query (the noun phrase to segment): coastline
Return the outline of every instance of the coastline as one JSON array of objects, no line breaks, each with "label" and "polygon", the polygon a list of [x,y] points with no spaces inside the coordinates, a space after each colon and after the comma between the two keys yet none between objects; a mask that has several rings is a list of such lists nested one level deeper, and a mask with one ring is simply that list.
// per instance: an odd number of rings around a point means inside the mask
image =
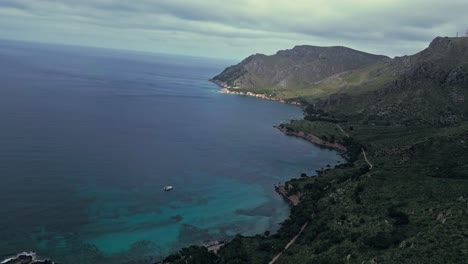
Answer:
[{"label": "coastline", "polygon": [[299,194],[289,195],[288,190],[293,187],[289,184],[287,183],[284,185],[274,185],[275,189],[275,191],[281,196],[282,196],[285,201],[291,206],[297,206],[300,202],[301,196],[302,198],[301,194]]},{"label": "coastline", "polygon": [[302,138],[317,145],[318,145],[334,149],[339,151],[346,152],[347,148],[343,145],[336,142],[329,142],[321,139],[317,136],[313,134],[304,132],[302,131],[294,131],[287,128],[283,125],[281,124],[277,126],[273,126],[285,134],[289,136],[293,136],[297,137]]},{"label": "coastline", "polygon": [[[332,149],[339,152],[347,160],[346,152],[348,151],[347,147],[339,143],[326,141],[313,134],[301,131],[292,131],[282,124],[273,126],[273,127],[279,130],[288,136],[295,136],[304,139],[313,144]],[[289,101],[279,98],[273,98],[263,94],[257,94],[247,91],[233,91],[230,89],[237,89],[234,87],[230,87],[219,81],[210,79],[210,81],[216,84],[221,88],[218,91],[219,93],[228,94],[249,96],[262,99],[280,102],[280,103],[289,104],[301,107],[305,107],[305,104],[295,101]],[[302,193],[290,194],[289,191],[293,186],[289,183],[295,178],[291,178],[282,185],[278,185],[274,184],[275,191],[278,193],[289,206],[289,217],[291,217],[293,208],[297,206],[301,203]],[[301,231],[306,227],[307,223],[306,223]],[[300,235],[299,233],[296,237]],[[164,261],[160,263],[165,263]]]},{"label": "coastline", "polygon": [[[343,145],[336,142],[331,142],[323,140],[317,136],[313,134],[300,131],[294,131],[290,130],[282,124],[273,126],[288,136],[293,136],[301,138],[306,140],[314,144],[324,147],[333,149],[342,153],[341,155],[346,158],[347,148]],[[229,89],[237,89],[228,86],[224,83],[219,81],[210,79],[210,81],[216,84],[221,87],[218,91],[219,93],[228,94],[249,96],[267,100],[276,101],[282,103],[295,105],[300,107],[304,107],[304,104],[296,101],[289,102],[283,99],[279,98],[273,98],[268,96],[264,94],[257,94],[250,92],[236,91],[232,91]],[[274,185],[275,191],[292,207],[297,206],[300,202],[301,195],[289,195],[288,190],[290,186],[288,182],[286,182],[285,185]]]},{"label": "coastline", "polygon": [[[286,128],[284,125],[280,124],[281,125],[273,126],[287,135],[302,138],[317,145],[325,147],[334,149],[342,152],[346,152],[347,148],[343,145],[335,142],[331,142],[323,140],[317,136],[313,134],[300,131],[292,131]],[[304,107],[304,104],[297,101],[287,101],[283,99],[270,97],[264,94],[257,94],[250,92],[236,91],[232,91],[229,89],[237,89],[227,85],[223,82],[216,80],[210,79],[210,81],[216,84],[221,87],[218,91],[219,93],[228,94],[249,96],[267,100],[276,101],[287,104],[295,105],[300,107]]]},{"label": "coastline", "polygon": [[217,85],[221,88],[217,91],[220,93],[227,94],[240,95],[254,97],[267,100],[281,102],[279,103],[289,104],[301,107],[304,107],[304,104],[300,102],[296,101],[288,101],[284,99],[271,97],[264,94],[250,92],[250,91],[245,92],[243,91],[233,91],[229,89],[235,89],[237,88],[227,86],[225,84],[215,80],[209,80]]},{"label": "coastline", "polygon": [[[330,148],[342,152],[342,156],[346,157],[345,156],[347,149],[344,145],[334,142],[329,142],[321,139],[317,136],[313,134],[300,131],[292,131],[287,128],[282,124],[272,127],[276,128],[288,136],[293,136],[301,138],[306,140],[312,143],[320,146]],[[256,94],[251,92],[233,91],[229,89],[236,89],[226,85],[225,83],[215,80],[210,79],[210,81],[216,84],[221,87],[218,91],[219,93],[228,94],[249,96],[267,100],[276,101],[282,103],[295,105],[301,107],[305,107],[302,103],[295,101],[289,102],[283,99],[270,97],[264,94]],[[274,185],[276,192],[292,207],[297,206],[300,202],[301,195],[289,195],[288,190],[290,186],[287,181],[284,185]]]},{"label": "coastline", "polygon": [[[346,156],[347,149],[344,145],[334,142],[334,143],[323,140],[313,134],[300,131],[291,131],[282,124],[273,126],[288,136],[293,136],[302,138],[314,144],[324,147],[332,149],[336,151],[349,162],[347,155]],[[294,207],[299,207],[303,196],[303,194],[299,192],[292,194],[289,192],[294,188],[291,182],[296,178],[291,178],[280,185],[274,184],[274,189],[283,199],[289,206],[288,220],[290,220],[293,216]],[[230,91],[229,88],[222,85],[216,81],[210,79],[210,81],[215,83],[221,87],[218,91],[220,93],[227,94],[242,95],[254,97],[273,101],[277,101],[282,103],[295,105],[303,108],[305,105],[299,102],[288,102],[282,99],[274,98],[269,97],[263,94],[256,94],[249,92]],[[219,255],[219,251],[231,244],[231,240],[227,241],[223,241],[222,244],[213,247],[202,243],[201,248],[205,248],[199,252],[203,252],[205,250],[214,256]],[[169,264],[174,263],[173,260],[182,260],[186,257],[183,252],[184,248],[180,251],[168,256],[159,262],[154,263],[157,264]],[[274,257],[269,263],[274,263],[279,256],[298,238],[307,226],[309,222],[305,222],[302,226],[300,230],[279,254]],[[191,249],[197,252],[193,247],[186,248],[184,250]],[[258,234],[252,237],[257,237],[262,235]],[[234,239],[238,239],[243,236],[239,236]]]},{"label": "coastline", "polygon": [[[319,146],[333,149],[341,153],[341,157],[342,155],[345,159],[349,159],[346,154],[348,148],[343,145],[335,142],[334,143],[326,141],[321,139],[317,136],[313,134],[300,131],[293,131],[289,129],[282,124],[272,127],[276,128],[288,136],[292,136],[304,139],[309,142]],[[274,185],[276,192],[289,204],[291,208],[297,206],[300,202],[302,197],[301,193],[290,195],[288,190],[292,188],[290,183],[291,179],[283,185]]]}]

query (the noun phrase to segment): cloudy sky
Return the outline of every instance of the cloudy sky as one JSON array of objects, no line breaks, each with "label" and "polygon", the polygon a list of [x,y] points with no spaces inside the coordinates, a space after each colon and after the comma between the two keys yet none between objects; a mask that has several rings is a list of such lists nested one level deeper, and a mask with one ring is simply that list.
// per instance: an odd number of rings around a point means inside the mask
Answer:
[{"label": "cloudy sky", "polygon": [[271,54],[280,49],[290,48],[295,45],[304,44],[325,46],[342,45],[369,52],[395,56],[415,53],[425,47],[436,36],[454,36],[458,30],[463,35],[468,27],[468,0],[262,0],[63,0],[0,0],[0,38],[114,48],[235,59],[241,59],[252,53],[260,53]]}]

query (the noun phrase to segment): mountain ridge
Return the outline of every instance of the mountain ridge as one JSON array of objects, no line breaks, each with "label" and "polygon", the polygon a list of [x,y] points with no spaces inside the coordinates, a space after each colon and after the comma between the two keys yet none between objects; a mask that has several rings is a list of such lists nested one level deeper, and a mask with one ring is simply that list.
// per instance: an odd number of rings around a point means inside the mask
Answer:
[{"label": "mountain ridge", "polygon": [[[393,123],[412,123],[441,124],[465,120],[468,114],[468,109],[466,102],[468,95],[468,38],[446,38],[438,37],[432,41],[429,47],[420,52],[410,56],[398,57],[376,66],[368,77],[362,82],[356,85],[351,85],[352,74],[343,81],[344,85],[338,91],[317,99],[317,105],[329,110],[339,112],[352,112],[367,113],[367,121],[369,121],[370,112],[376,112],[372,118],[384,120]],[[363,69],[358,69],[353,74],[362,74]]]},{"label": "mountain ridge", "polygon": [[251,89],[272,88],[276,87],[284,89],[299,87],[305,87],[332,75],[361,67],[382,60],[389,58],[381,55],[376,55],[341,46],[325,47],[306,45],[298,45],[291,49],[281,50],[272,55],[257,54],[249,56],[240,62],[227,68],[222,73],[210,79],[221,86],[228,88],[246,88]]},{"label": "mountain ridge", "polygon": [[[338,57],[342,55],[341,51],[348,55],[343,61],[348,61],[352,57],[369,54],[339,46],[333,47],[297,46],[289,50],[279,51],[274,55],[269,56],[260,54],[250,56],[238,64],[227,68],[223,73],[214,77],[213,81],[226,88],[230,93],[253,94],[261,94],[261,97],[293,102],[304,102],[332,112],[336,115],[346,115],[346,113],[361,113],[361,121],[374,123],[374,121],[395,124],[443,124],[464,120],[468,115],[468,108],[465,103],[468,97],[468,38],[436,37],[425,49],[415,54],[392,58],[376,55],[366,62],[352,65],[345,63],[346,70],[342,67],[330,67],[331,64],[340,64]],[[293,82],[285,82],[281,85],[271,86],[251,86],[255,83],[265,83],[266,76],[270,76],[272,83],[278,83],[276,75],[283,79],[301,77]],[[332,63],[316,62],[325,56],[323,50],[333,53]],[[284,64],[276,63],[271,68],[263,60],[279,59]],[[291,74],[290,68],[306,66],[299,74]],[[263,73],[257,69],[268,68]],[[310,79],[300,78],[308,74]],[[316,68],[310,67],[309,60]],[[298,60],[293,64],[289,60]],[[294,85],[283,86],[289,83]],[[319,68],[324,65],[326,69]],[[228,84],[226,80],[232,80]]]}]

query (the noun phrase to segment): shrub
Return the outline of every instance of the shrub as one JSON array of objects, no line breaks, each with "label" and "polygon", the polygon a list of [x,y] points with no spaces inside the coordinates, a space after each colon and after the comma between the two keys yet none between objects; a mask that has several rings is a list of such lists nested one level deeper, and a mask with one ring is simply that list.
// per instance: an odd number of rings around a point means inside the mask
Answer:
[{"label": "shrub", "polygon": [[368,237],[364,239],[364,243],[369,246],[378,249],[386,249],[393,245],[397,244],[398,243],[402,240],[400,236],[395,232],[378,232],[376,235]]},{"label": "shrub", "polygon": [[271,242],[261,242],[258,246],[258,250],[260,251],[264,251],[268,252],[272,251],[273,247]]},{"label": "shrub", "polygon": [[391,207],[388,211],[388,216],[392,218],[394,220],[394,224],[397,225],[405,225],[409,224],[409,216],[403,212],[395,209],[396,208]]}]

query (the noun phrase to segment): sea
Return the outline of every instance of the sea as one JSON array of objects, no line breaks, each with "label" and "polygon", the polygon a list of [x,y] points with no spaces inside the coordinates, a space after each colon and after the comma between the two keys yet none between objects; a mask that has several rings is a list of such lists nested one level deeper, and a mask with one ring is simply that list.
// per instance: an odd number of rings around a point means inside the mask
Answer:
[{"label": "sea", "polygon": [[[221,94],[218,87],[207,80],[235,62],[226,60],[10,41],[1,40],[0,47],[0,261],[22,251],[33,251],[42,257],[66,264],[153,263],[185,246],[198,245],[205,240],[228,240],[237,234],[254,235],[268,231],[275,232],[288,216],[289,206],[274,190],[273,185],[298,177],[303,173],[311,175],[328,164],[333,165],[344,161],[338,152],[316,146],[299,138],[288,137],[272,126],[303,117],[300,107],[245,96]],[[167,185],[174,186],[172,191],[162,190]]]}]

